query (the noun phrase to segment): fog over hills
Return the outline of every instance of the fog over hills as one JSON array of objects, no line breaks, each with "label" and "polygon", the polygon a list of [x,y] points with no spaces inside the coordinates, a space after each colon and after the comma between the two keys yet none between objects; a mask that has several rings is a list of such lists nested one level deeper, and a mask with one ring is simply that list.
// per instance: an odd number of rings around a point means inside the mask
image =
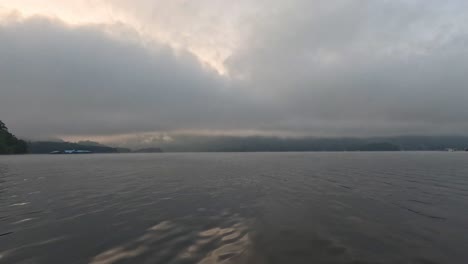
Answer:
[{"label": "fog over hills", "polygon": [[252,151],[256,152],[273,151],[273,152],[280,151],[393,151],[397,150],[414,151],[437,151],[449,149],[463,150],[468,149],[468,137],[464,136],[406,136],[384,137],[356,138],[335,138],[297,137],[297,138],[258,136],[204,136],[180,135],[174,137],[171,141],[155,139],[143,143],[131,142],[127,142],[127,145],[118,145],[135,149],[153,147],[160,148],[165,152],[241,152]]}]

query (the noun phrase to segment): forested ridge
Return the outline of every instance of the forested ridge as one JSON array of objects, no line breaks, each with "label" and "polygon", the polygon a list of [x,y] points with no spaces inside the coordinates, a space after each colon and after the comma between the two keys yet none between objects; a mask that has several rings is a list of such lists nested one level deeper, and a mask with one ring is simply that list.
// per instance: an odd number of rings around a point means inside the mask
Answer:
[{"label": "forested ridge", "polygon": [[0,120],[0,154],[23,154],[27,153],[28,149],[27,144],[25,141],[19,139],[11,133],[8,130],[8,129],[4,123]]}]

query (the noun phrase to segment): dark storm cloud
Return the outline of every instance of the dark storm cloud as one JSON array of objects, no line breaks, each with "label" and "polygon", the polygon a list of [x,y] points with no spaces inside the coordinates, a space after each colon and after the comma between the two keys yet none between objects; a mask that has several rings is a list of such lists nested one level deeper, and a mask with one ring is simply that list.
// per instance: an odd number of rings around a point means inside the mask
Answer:
[{"label": "dark storm cloud", "polygon": [[136,44],[120,41],[107,34],[98,26],[78,27],[72,28],[58,22],[37,18],[22,22],[9,24],[0,28],[0,77],[1,81],[0,112],[5,121],[21,135],[30,137],[58,135],[98,135],[188,129],[236,129],[241,116],[243,122],[251,122],[254,112],[249,98],[241,96],[232,90],[228,81],[214,72],[204,69],[194,57],[188,53],[176,53],[169,47],[156,43],[152,43],[151,51]]}]

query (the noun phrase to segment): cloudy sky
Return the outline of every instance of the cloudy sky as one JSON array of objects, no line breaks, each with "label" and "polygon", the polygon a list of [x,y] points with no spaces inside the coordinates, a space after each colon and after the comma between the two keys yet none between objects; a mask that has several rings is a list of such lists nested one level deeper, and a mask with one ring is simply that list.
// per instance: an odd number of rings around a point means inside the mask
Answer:
[{"label": "cloudy sky", "polygon": [[172,133],[245,135],[250,134],[298,136],[355,136],[421,134],[468,134],[468,0],[240,0],[236,1],[206,0],[0,0],[0,117],[17,135],[28,138],[98,139],[104,141],[117,141],[126,138],[143,138]]}]

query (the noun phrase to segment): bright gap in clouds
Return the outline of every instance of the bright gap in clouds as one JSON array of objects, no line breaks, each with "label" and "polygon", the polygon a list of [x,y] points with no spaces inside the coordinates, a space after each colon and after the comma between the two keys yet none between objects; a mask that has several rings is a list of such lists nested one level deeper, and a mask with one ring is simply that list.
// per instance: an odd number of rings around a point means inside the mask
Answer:
[{"label": "bright gap in clouds", "polygon": [[57,0],[0,0],[0,15],[3,19],[12,17],[21,18],[28,18],[36,16],[42,16],[60,20],[72,26],[96,24],[103,26],[107,25],[108,31],[121,37],[138,41],[150,49],[154,41],[170,45],[175,51],[180,50],[189,51],[197,57],[201,63],[223,75],[227,74],[227,70],[224,65],[225,61],[232,53],[240,41],[240,34],[239,29],[244,18],[252,16],[255,10],[247,1],[241,1],[234,3],[211,0],[195,1],[176,0],[172,1],[151,1],[147,0],[139,1],[122,0],[118,1],[96,1],[74,0],[61,1]]}]

